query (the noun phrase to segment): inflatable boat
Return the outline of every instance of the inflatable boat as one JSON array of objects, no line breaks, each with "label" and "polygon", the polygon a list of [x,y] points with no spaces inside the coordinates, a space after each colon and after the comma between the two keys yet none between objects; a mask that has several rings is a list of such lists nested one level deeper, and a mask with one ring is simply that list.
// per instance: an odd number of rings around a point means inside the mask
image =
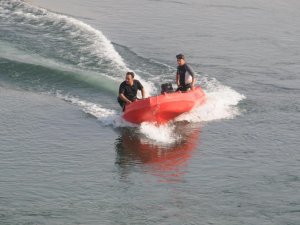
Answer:
[{"label": "inflatable boat", "polygon": [[165,92],[160,95],[149,97],[144,99],[138,100],[132,103],[126,105],[123,114],[123,118],[127,121],[135,124],[139,124],[143,122],[155,122],[159,124],[163,124],[175,118],[181,114],[192,110],[193,108],[205,103],[205,95],[203,91],[199,86],[194,89],[186,92],[170,92],[172,93]]}]

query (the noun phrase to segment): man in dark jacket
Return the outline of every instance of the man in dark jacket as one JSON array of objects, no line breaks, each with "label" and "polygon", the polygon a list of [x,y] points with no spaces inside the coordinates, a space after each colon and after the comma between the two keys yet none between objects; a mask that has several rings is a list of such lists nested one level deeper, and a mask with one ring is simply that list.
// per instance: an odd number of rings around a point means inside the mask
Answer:
[{"label": "man in dark jacket", "polygon": [[145,96],[145,93],[144,88],[141,83],[137,80],[134,79],[134,73],[132,72],[127,72],[125,77],[125,81],[124,81],[120,84],[119,91],[118,101],[120,105],[123,109],[124,111],[126,103],[127,104],[129,104],[137,100],[137,91],[140,90],[142,94],[142,98],[146,97]]},{"label": "man in dark jacket", "polygon": [[185,60],[185,56],[183,54],[179,54],[177,55],[176,55],[178,67],[177,66],[176,81],[178,87],[176,91],[185,91],[192,90],[194,89],[195,77],[194,71],[192,69],[186,62]]}]

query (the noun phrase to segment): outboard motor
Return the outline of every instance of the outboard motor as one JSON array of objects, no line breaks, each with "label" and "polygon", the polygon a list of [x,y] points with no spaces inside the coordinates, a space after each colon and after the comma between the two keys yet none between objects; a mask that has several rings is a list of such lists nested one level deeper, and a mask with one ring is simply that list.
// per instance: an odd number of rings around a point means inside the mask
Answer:
[{"label": "outboard motor", "polygon": [[166,93],[170,93],[174,92],[174,90],[172,86],[172,83],[165,83],[161,85],[161,94]]}]

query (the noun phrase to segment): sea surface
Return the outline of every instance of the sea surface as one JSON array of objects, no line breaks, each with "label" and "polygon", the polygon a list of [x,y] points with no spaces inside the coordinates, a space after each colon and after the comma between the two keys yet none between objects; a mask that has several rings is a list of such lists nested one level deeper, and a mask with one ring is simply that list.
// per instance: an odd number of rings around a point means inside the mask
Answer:
[{"label": "sea surface", "polygon": [[[121,0],[85,0],[50,1],[42,0],[23,1],[15,0],[0,0],[0,225],[117,225],[121,224],[140,225],[300,225],[300,1],[296,0]],[[158,95],[162,83],[171,82],[175,85],[176,57],[179,52],[185,54],[187,61],[196,72],[197,82],[205,91],[207,98],[206,104],[160,127],[150,123],[135,125],[122,121],[120,108],[116,100],[119,85],[127,71],[133,71],[145,87],[149,96]]]}]

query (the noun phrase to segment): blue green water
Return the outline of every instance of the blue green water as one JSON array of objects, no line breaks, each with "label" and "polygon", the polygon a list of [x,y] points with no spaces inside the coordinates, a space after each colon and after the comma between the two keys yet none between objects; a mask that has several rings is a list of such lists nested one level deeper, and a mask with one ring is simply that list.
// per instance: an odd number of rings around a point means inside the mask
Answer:
[{"label": "blue green water", "polygon": [[[117,1],[55,1],[36,0],[29,3],[15,0],[1,0],[0,5],[0,217],[0,224],[220,224],[273,224],[300,224],[300,177],[299,130],[300,126],[299,107],[300,82],[299,15],[300,4],[296,1],[204,1],[133,0]],[[194,69],[197,75],[197,84],[202,86],[207,96],[206,104],[164,126],[157,127],[153,124],[131,125],[122,120],[120,109],[116,101],[118,86],[123,79],[126,71],[134,71],[147,90],[147,95],[154,95],[160,92],[160,84],[164,82],[174,82],[176,69],[175,54],[185,53],[188,62]]]}]

